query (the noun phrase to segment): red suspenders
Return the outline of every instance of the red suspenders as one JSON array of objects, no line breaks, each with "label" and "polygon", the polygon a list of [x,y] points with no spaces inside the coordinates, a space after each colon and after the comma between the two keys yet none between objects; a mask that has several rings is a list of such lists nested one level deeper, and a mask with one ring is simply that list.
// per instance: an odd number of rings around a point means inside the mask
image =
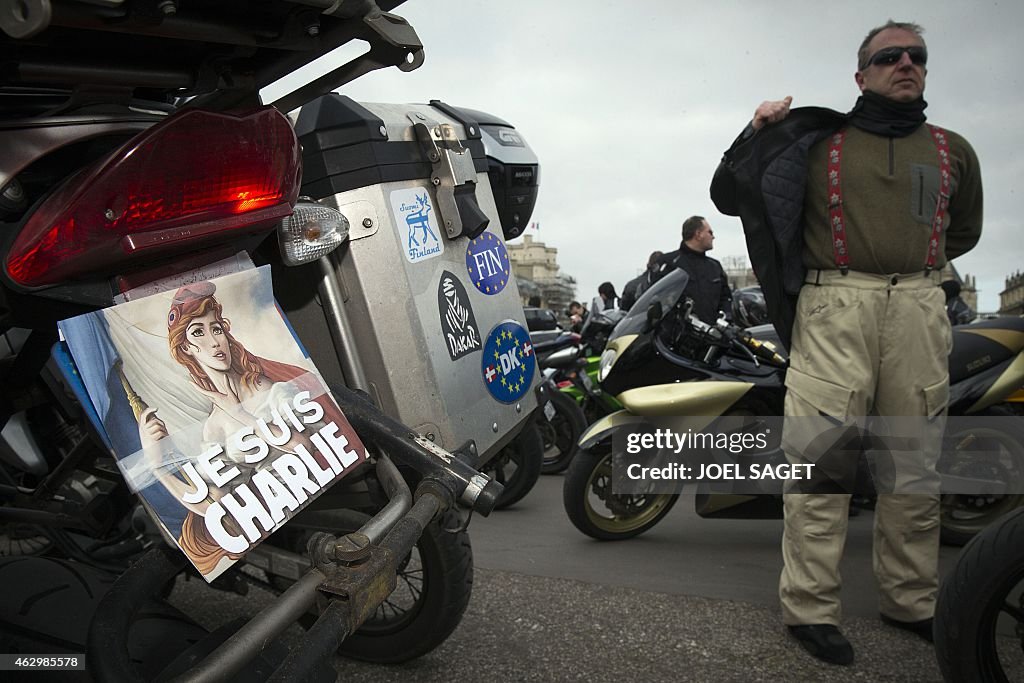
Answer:
[{"label": "red suspenders", "polygon": [[[843,202],[840,170],[841,152],[846,130],[841,130],[831,136],[826,170],[828,194],[829,220],[832,237],[834,260],[837,267],[845,276],[849,270],[849,253],[843,213]],[[939,127],[927,124],[936,146],[939,158],[940,184],[924,272],[929,273],[934,269],[945,216],[950,198],[951,178],[951,168],[949,154],[949,146],[946,132]]]}]

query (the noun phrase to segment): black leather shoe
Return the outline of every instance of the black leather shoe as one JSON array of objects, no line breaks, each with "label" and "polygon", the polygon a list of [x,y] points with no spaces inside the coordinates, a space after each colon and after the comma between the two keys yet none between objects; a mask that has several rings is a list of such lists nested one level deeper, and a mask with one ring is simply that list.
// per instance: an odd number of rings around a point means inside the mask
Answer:
[{"label": "black leather shoe", "polygon": [[898,620],[890,617],[884,614],[880,614],[880,618],[885,624],[907,631],[916,635],[930,643],[933,643],[933,618],[927,618],[922,620],[910,622]]},{"label": "black leather shoe", "polygon": [[852,646],[835,625],[828,624],[814,624],[810,625],[788,625],[789,631],[809,654],[818,659],[831,664],[842,665],[848,665],[852,663],[854,658],[854,652]]}]

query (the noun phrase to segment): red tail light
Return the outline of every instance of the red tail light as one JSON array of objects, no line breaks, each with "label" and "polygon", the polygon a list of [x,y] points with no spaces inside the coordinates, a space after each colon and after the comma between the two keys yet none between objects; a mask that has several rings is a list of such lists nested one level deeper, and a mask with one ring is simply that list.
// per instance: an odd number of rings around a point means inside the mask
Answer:
[{"label": "red tail light", "polygon": [[263,229],[290,214],[298,194],[302,161],[297,140],[287,117],[269,106],[243,116],[192,110],[181,112],[140,134],[106,159],[77,175],[51,196],[31,216],[13,244],[6,261],[7,273],[14,282],[26,287],[41,287],[133,260],[184,251]]}]

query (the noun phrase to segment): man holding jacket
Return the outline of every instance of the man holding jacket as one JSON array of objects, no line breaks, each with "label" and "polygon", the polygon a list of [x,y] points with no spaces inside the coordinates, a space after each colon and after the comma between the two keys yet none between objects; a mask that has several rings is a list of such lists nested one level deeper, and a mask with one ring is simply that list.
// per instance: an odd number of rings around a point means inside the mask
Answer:
[{"label": "man holding jacket", "polygon": [[[925,438],[919,450],[897,454],[915,467],[919,489],[896,480],[896,494],[879,495],[875,513],[874,568],[880,591],[880,616],[884,622],[931,640],[931,624],[938,579],[939,501],[934,468],[940,446],[941,421],[948,398],[948,358],[952,337],[937,276],[946,261],[969,251],[981,237],[982,191],[979,163],[970,145],[959,135],[925,123],[923,95],[928,54],[918,24],[890,22],[869,32],[859,50],[855,80],[862,94],[848,115],[814,108],[790,110],[791,98],[761,103],[750,124],[726,154],[712,184],[712,197],[721,212],[741,216],[754,269],[764,288],[770,314],[790,350],[783,444],[789,460],[799,463],[813,460],[807,420],[820,417],[834,424],[863,424],[864,415],[919,416]],[[814,492],[786,494],[780,598],[789,632],[815,657],[833,664],[850,664],[855,653],[840,630],[839,571],[850,495]]]}]

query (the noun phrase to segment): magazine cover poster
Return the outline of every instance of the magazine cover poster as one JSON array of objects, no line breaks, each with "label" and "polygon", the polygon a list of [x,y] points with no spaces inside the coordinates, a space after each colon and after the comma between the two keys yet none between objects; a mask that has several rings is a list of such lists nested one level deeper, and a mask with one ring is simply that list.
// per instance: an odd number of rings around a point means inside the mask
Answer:
[{"label": "magazine cover poster", "polygon": [[211,581],[367,456],[364,447],[294,338],[274,301],[268,266],[210,280],[203,280],[62,322],[60,328],[124,476],[205,579]]}]

